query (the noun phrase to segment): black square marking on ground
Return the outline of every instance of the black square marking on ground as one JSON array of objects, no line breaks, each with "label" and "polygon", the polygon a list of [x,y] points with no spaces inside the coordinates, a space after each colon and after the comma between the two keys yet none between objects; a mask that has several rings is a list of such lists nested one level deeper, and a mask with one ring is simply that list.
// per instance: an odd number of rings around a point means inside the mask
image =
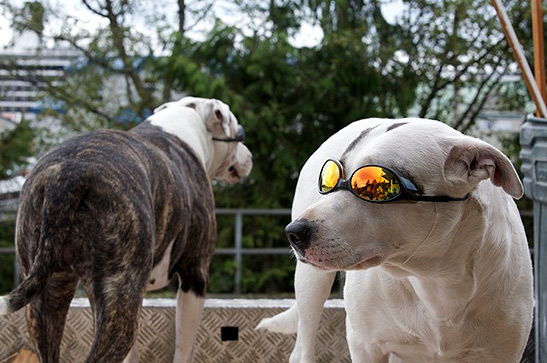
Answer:
[{"label": "black square marking on ground", "polygon": [[238,339],[239,328],[237,327],[223,326],[225,327],[221,327],[221,340],[224,341],[237,341]]}]

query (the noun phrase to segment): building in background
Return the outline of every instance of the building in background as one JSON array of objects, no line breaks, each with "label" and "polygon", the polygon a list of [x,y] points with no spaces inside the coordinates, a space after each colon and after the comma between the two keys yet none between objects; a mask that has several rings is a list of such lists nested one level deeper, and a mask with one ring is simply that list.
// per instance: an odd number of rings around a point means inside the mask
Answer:
[{"label": "building in background", "polygon": [[43,101],[39,94],[39,86],[43,78],[56,83],[61,82],[72,64],[81,56],[81,52],[56,43],[53,47],[45,47],[36,33],[27,31],[15,37],[13,46],[0,51],[0,117],[5,120],[9,120],[17,125],[22,119],[33,119],[42,111]]},{"label": "building in background", "polygon": [[[500,149],[503,149],[503,142],[509,139],[514,139],[519,137],[520,129],[525,120],[526,113],[521,110],[512,110],[504,104],[503,99],[495,92],[488,97],[487,101],[482,107],[474,124],[467,133],[488,142]],[[503,75],[501,82],[503,86],[513,86],[523,82],[522,77],[518,74]],[[533,104],[531,100],[525,109],[533,109]]]}]

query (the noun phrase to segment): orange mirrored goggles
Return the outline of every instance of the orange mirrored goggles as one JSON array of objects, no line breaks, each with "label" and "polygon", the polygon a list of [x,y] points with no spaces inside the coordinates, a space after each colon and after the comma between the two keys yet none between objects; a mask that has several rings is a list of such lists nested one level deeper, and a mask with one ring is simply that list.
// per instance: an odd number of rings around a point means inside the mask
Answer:
[{"label": "orange mirrored goggles", "polygon": [[350,191],[359,198],[366,201],[378,203],[400,200],[426,201],[435,202],[464,201],[469,197],[460,198],[455,198],[447,196],[427,196],[419,195],[418,189],[409,179],[402,176],[390,169],[379,165],[366,165],[356,169],[348,180],[344,179],[344,171],[340,162],[333,159],[328,159],[322,167],[319,177],[319,193],[326,194],[341,189],[346,189]]}]

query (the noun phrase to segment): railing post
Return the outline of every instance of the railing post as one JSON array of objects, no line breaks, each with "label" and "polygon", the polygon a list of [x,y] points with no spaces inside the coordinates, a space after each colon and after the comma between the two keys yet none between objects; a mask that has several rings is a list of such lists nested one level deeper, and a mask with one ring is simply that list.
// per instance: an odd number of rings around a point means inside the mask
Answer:
[{"label": "railing post", "polygon": [[235,257],[236,269],[234,279],[234,286],[236,294],[241,294],[242,265],[242,215],[241,211],[237,211],[235,215],[234,237]]},{"label": "railing post", "polygon": [[535,285],[535,344],[536,362],[547,362],[547,119],[528,116],[526,123],[522,126],[520,134],[522,169],[524,176],[523,182],[526,195],[534,201],[534,263]]}]

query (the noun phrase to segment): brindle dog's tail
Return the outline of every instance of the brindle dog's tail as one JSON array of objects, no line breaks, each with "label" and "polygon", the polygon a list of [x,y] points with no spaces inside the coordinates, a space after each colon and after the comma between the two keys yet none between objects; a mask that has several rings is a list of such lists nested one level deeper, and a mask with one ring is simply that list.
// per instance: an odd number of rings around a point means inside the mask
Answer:
[{"label": "brindle dog's tail", "polygon": [[0,297],[0,315],[5,315],[19,310],[31,302],[34,298],[44,286],[44,284],[49,276],[48,271],[44,269],[44,263],[37,261],[32,268],[28,277],[23,280],[9,295]]},{"label": "brindle dog's tail", "polygon": [[[55,272],[66,270],[74,258],[72,247],[68,246],[68,234],[71,228],[75,211],[78,207],[86,191],[82,183],[74,180],[67,171],[59,172],[49,172],[44,171],[41,175],[35,176],[35,183],[27,188],[31,191],[21,201],[18,218],[32,219],[39,221],[39,236],[37,246],[29,246],[30,241],[23,241],[24,246],[27,250],[17,252],[29,254],[29,250],[35,250],[28,273],[21,283],[7,295],[0,297],[0,315],[5,315],[19,310],[28,304],[46,287],[49,277]],[[41,209],[35,210],[31,209],[33,204],[43,205]],[[32,203],[33,198],[43,199],[43,203]],[[44,189],[43,195],[39,195],[34,191]],[[36,184],[41,184],[47,186],[41,188]]]}]

